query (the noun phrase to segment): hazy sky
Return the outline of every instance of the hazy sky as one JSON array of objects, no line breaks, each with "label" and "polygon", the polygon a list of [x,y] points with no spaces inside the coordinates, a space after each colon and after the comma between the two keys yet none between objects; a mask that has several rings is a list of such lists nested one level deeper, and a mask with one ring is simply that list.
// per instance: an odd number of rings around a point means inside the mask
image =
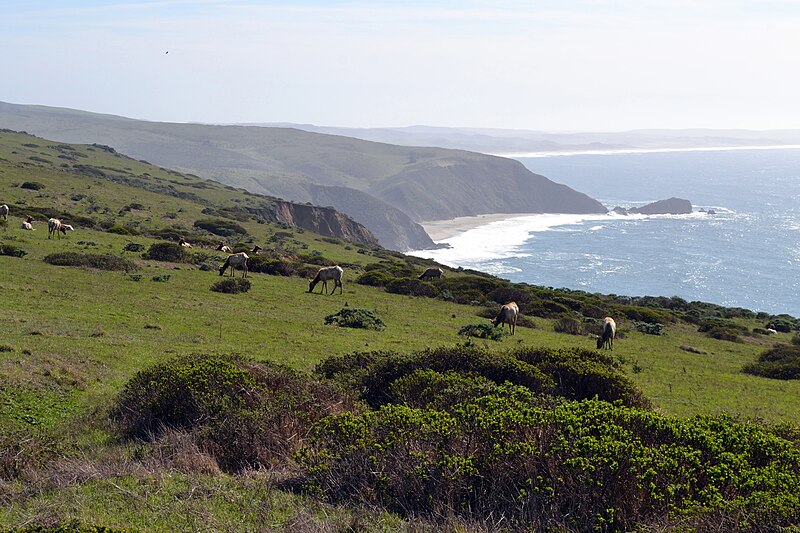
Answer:
[{"label": "hazy sky", "polygon": [[76,1],[0,0],[0,101],[67,107],[150,120],[186,122],[291,122],[335,126],[377,127],[415,125],[515,128],[555,131],[616,131],[637,128],[800,128],[800,1],[673,0],[429,1],[354,2],[226,0]]}]

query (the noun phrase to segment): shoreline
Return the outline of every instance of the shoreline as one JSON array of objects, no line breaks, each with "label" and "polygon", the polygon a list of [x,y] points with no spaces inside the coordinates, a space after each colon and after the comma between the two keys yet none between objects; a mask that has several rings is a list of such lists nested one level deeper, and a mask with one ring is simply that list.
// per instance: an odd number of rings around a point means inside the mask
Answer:
[{"label": "shoreline", "polygon": [[473,229],[496,222],[524,216],[532,216],[540,213],[496,213],[492,214],[485,214],[473,216],[467,216],[457,217],[446,220],[428,221],[419,223],[434,242],[440,242],[451,238]]}]

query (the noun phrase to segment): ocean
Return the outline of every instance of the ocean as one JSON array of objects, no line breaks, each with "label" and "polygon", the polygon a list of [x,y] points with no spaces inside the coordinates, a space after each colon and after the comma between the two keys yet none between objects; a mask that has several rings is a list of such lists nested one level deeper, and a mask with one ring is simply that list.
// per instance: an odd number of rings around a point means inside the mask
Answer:
[{"label": "ocean", "polygon": [[675,296],[749,310],[800,315],[800,148],[711,150],[517,157],[528,169],[594,197],[609,208],[638,206],[672,196],[691,200],[695,212],[688,215],[542,215],[520,216],[488,224],[440,241],[450,244],[450,249],[416,251],[411,254],[433,258],[443,264],[485,271],[511,281],[621,295]]}]

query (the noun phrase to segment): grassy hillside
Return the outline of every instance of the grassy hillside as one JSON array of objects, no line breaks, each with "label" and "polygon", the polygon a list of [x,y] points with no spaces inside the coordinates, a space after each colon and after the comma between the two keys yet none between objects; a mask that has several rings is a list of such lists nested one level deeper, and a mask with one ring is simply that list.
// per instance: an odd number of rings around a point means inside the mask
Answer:
[{"label": "grassy hillside", "polygon": [[[24,136],[4,136],[0,148],[0,203],[11,207],[8,223],[0,225],[0,243],[6,251],[24,250],[22,257],[0,255],[0,286],[4,309],[0,317],[0,521],[0,528],[33,524],[52,525],[68,520],[143,531],[198,530],[285,531],[486,529],[495,524],[453,517],[448,521],[402,515],[389,505],[376,509],[297,492],[298,465],[280,462],[238,472],[224,471],[184,430],[149,441],[121,439],[108,416],[125,385],[142,370],[191,354],[238,354],[258,362],[280,363],[308,375],[321,361],[358,352],[393,352],[401,355],[439,347],[456,351],[471,345],[503,359],[516,350],[594,349],[595,340],[586,334],[606,313],[616,317],[620,332],[613,354],[621,376],[639,389],[659,416],[729,415],[744,420],[794,424],[800,415],[800,382],[765,379],[740,372],[743,366],[777,343],[791,343],[795,325],[775,336],[757,333],[774,317],[673,299],[632,299],[515,285],[478,273],[446,269],[445,278],[428,284],[412,284],[429,263],[385,250],[353,245],[294,228],[237,216],[234,206],[258,204],[262,198],[118,156],[98,146],[69,146]],[[246,233],[224,238],[229,244],[248,249],[255,243],[265,248],[266,257],[301,275],[284,276],[250,272],[251,290],[235,295],[209,290],[221,279],[216,270],[225,258],[210,245],[221,239],[193,224],[208,217],[239,223]],[[464,325],[486,323],[500,301],[514,297],[525,315],[515,334],[496,341],[458,336]],[[44,258],[59,252],[120,256],[134,262],[136,270],[114,271],[49,264]],[[147,249],[160,241],[158,234],[179,233],[198,244],[182,262],[146,260],[132,243]],[[344,295],[308,294],[306,274],[330,261],[345,266]],[[64,154],[93,167],[125,171],[144,180],[135,186],[90,172],[77,175],[30,158],[58,160]],[[383,330],[326,326],[324,318],[345,308],[368,309],[386,324]],[[47,239],[46,209],[53,209],[77,227],[61,239]],[[33,233],[19,227],[26,214],[36,216]],[[641,332],[659,325],[660,336]],[[38,183],[38,189],[21,187],[26,183]]]}]

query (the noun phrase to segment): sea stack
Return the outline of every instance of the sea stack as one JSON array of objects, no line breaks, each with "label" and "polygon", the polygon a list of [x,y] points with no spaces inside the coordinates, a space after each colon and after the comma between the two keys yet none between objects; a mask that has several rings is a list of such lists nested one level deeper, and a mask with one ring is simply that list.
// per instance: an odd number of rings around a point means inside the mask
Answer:
[{"label": "sea stack", "polygon": [[628,213],[633,213],[650,215],[657,214],[690,214],[693,210],[691,202],[688,200],[673,197],[665,200],[660,200],[646,205],[639,208],[632,208],[628,209]]}]

